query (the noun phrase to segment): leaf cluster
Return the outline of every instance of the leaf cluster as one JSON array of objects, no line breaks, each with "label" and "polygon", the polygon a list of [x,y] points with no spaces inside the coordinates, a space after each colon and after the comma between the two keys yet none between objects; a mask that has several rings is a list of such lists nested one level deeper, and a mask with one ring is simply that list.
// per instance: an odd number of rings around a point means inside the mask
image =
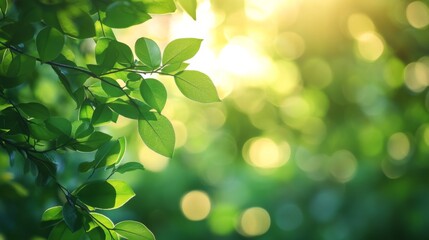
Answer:
[{"label": "leaf cluster", "polygon": [[[153,235],[143,224],[128,220],[114,224],[105,216],[94,211],[98,209],[115,209],[121,207],[136,194],[126,182],[109,179],[113,174],[145,169],[139,162],[120,163],[126,150],[126,138],[114,139],[102,130],[104,125],[116,122],[119,116],[137,121],[139,135],[147,146],[162,155],[171,157],[174,151],[175,137],[173,126],[162,112],[167,100],[167,91],[164,85],[157,77],[162,75],[171,77],[184,96],[196,101],[206,103],[220,101],[215,88],[209,77],[201,72],[187,69],[186,61],[197,55],[202,39],[184,38],[173,40],[162,50],[153,39],[142,37],[135,42],[134,49],[116,39],[113,28],[126,28],[150,20],[152,15],[176,12],[176,2],[172,0],[151,1],[147,0],[109,0],[105,1],[87,0],[65,1],[61,0],[15,1],[0,0],[0,146],[8,151],[12,165],[18,154],[25,160],[24,171],[34,174],[38,183],[43,185],[53,181],[63,193],[67,201],[62,205],[47,209],[42,218],[43,223],[54,227],[48,239],[117,239],[121,237],[129,239],[154,239]],[[23,102],[16,94],[31,83],[42,65],[46,66],[75,104],[76,110],[73,116],[60,115],[35,98]],[[56,176],[58,171],[53,155],[59,154],[63,151],[94,152],[94,159],[81,162],[78,170],[83,173],[90,172],[89,180],[97,170],[111,171],[106,180],[94,180],[83,183],[72,192],[60,184]],[[180,0],[176,1],[192,18],[196,18],[196,0]],[[92,52],[84,53],[78,50],[82,40],[92,39],[95,46]],[[86,61],[84,54],[91,55],[95,62]]]}]

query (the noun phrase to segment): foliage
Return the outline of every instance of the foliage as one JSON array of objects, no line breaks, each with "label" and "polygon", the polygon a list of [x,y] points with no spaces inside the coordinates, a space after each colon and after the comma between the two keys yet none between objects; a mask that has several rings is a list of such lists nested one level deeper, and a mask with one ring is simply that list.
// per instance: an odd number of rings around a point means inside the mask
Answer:
[{"label": "foliage", "polygon": [[[175,144],[175,135],[171,122],[161,114],[167,99],[166,87],[155,76],[164,75],[174,78],[180,91],[190,99],[201,102],[214,102],[219,100],[213,84],[208,76],[198,71],[186,69],[188,60],[197,55],[202,39],[184,38],[171,41],[162,52],[155,41],[145,37],[138,38],[134,47],[135,57],[131,48],[115,39],[114,28],[125,28],[148,21],[152,14],[172,13],[177,9],[174,0],[150,1],[146,0],[94,1],[85,0],[63,1],[13,1],[1,0],[0,39],[0,109],[0,147],[8,153],[11,165],[23,165],[23,172],[35,175],[37,184],[57,187],[63,193],[63,204],[46,209],[42,217],[42,225],[53,227],[48,239],[154,239],[153,235],[145,225],[136,221],[126,220],[115,224],[107,217],[96,210],[108,210],[120,208],[136,195],[126,181],[109,179],[116,173],[124,174],[131,171],[144,169],[139,162],[121,162],[126,150],[126,137],[114,138],[103,130],[105,125],[116,122],[119,116],[135,120],[141,138],[149,148],[167,157],[172,157]],[[72,191],[60,183],[61,174],[59,158],[71,152],[82,152],[80,162],[77,171],[89,174],[88,180],[82,182]],[[38,84],[38,76],[44,74],[55,81],[69,105],[53,102],[36,96],[34,87]],[[183,1],[179,3],[195,19],[196,1]],[[26,190],[16,182],[11,180],[7,182],[16,195],[22,195]],[[106,179],[91,180],[98,170],[110,173]],[[94,42],[94,49],[81,52],[78,48],[89,42]],[[84,160],[91,156],[85,152],[95,152],[91,161]],[[45,95],[51,90],[44,89]]]}]

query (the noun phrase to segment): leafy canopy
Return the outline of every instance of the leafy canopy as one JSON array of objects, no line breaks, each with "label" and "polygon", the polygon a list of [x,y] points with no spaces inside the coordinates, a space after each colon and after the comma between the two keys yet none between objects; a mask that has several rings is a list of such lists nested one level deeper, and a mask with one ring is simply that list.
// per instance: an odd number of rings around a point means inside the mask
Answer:
[{"label": "leafy canopy", "polygon": [[[139,135],[147,146],[162,155],[172,157],[175,144],[175,134],[171,123],[162,113],[167,100],[167,91],[162,82],[155,77],[161,75],[170,76],[184,96],[196,101],[207,103],[220,101],[215,88],[208,76],[198,71],[188,70],[186,61],[197,55],[202,39],[187,38],[177,39],[169,43],[162,52],[155,41],[143,36],[136,41],[133,50],[127,45],[116,40],[113,28],[125,28],[148,21],[152,15],[176,12],[176,2],[172,0],[108,0],[104,1],[88,0],[64,1],[60,0],[16,1],[0,0],[0,142],[0,146],[9,153],[11,164],[18,155],[24,159],[24,172],[30,172],[36,176],[36,182],[43,185],[53,181],[64,195],[65,202],[46,210],[41,218],[43,226],[53,226],[49,239],[154,239],[153,234],[142,223],[126,220],[115,224],[107,217],[95,211],[99,209],[109,210],[120,208],[136,195],[127,182],[109,179],[116,173],[122,174],[136,170],[145,170],[139,162],[121,162],[126,150],[126,139],[122,137],[115,139],[100,128],[109,123],[116,122],[119,115],[137,121]],[[31,98],[24,101],[19,96],[21,91],[31,84],[35,75],[42,66],[46,68],[72,99],[76,106],[73,116],[56,111],[44,103]],[[82,160],[77,170],[82,173],[89,173],[88,181],[81,183],[74,191],[70,191],[59,182],[57,176],[58,166],[49,154],[53,152],[60,154],[65,151],[94,152],[94,159]],[[79,51],[79,43],[90,38],[96,46],[89,54],[93,56],[95,62],[86,62]],[[179,4],[192,18],[196,19],[196,0],[179,0]],[[108,179],[91,180],[96,170],[110,171]]]}]

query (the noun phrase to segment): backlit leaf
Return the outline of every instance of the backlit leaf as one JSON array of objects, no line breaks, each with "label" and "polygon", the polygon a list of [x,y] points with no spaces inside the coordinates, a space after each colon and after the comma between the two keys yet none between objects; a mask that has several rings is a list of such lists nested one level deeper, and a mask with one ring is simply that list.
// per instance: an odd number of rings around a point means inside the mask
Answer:
[{"label": "backlit leaf", "polygon": [[136,41],[135,46],[135,51],[137,56],[143,64],[144,64],[154,69],[160,66],[161,62],[161,52],[157,44],[152,40],[148,38],[140,38]]},{"label": "backlit leaf", "polygon": [[146,113],[150,111],[150,107],[143,103],[133,98],[133,102],[126,101],[121,99],[118,99],[113,102],[107,104],[112,110],[121,115],[127,118],[135,119],[139,119],[142,118],[142,114]]},{"label": "backlit leaf", "polygon": [[175,74],[182,71],[186,69],[189,65],[188,63],[180,62],[181,63],[176,63],[165,65],[161,70],[161,72],[171,74]]},{"label": "backlit leaf", "polygon": [[101,86],[102,88],[106,93],[109,97],[120,97],[124,95],[125,94],[124,92],[118,83],[118,82],[111,78],[109,78],[105,77],[101,82]]},{"label": "backlit leaf", "polygon": [[43,222],[46,221],[58,220],[62,219],[62,206],[55,206],[50,208],[49,208],[43,213],[41,221]]},{"label": "backlit leaf", "polygon": [[125,220],[127,221],[123,221],[116,224],[114,230],[119,234],[129,240],[155,240],[155,238],[152,232],[143,224],[139,222],[130,220]]},{"label": "backlit leaf", "polygon": [[118,114],[113,112],[106,104],[100,104],[102,105],[98,105],[94,111],[91,121],[94,126],[95,124],[95,126],[110,122],[116,122],[118,115]]},{"label": "backlit leaf", "polygon": [[201,39],[189,38],[180,38],[182,39],[178,39],[174,40],[167,45],[164,51],[162,61],[163,65],[183,62],[193,57],[198,51],[200,47],[202,41]]},{"label": "backlit leaf", "polygon": [[195,20],[196,20],[196,15],[197,1],[195,0],[178,0],[178,1],[184,10]]},{"label": "backlit leaf", "polygon": [[203,72],[187,70],[175,75],[175,82],[179,89],[184,95],[190,99],[200,102],[205,103],[215,102],[220,101],[219,97],[218,97],[216,89],[210,78],[206,74],[202,73]]},{"label": "backlit leaf", "polygon": [[85,236],[85,231],[82,229],[73,233],[70,230],[65,223],[66,222],[61,222],[55,226],[50,233],[48,240],[71,239],[69,240],[83,240]]},{"label": "backlit leaf", "polygon": [[112,138],[111,136],[102,132],[95,131],[94,133],[87,137],[77,139],[77,142],[71,145],[71,147],[77,150],[86,152],[90,152],[95,150],[108,141]]},{"label": "backlit leaf", "polygon": [[143,119],[138,121],[138,129],[140,136],[146,145],[153,150],[158,153],[168,157],[171,157],[173,153],[175,144],[175,135],[173,127],[170,122],[167,118],[157,113],[153,113],[153,117]]},{"label": "backlit leaf", "polygon": [[90,182],[84,185],[77,190],[76,195],[81,201],[88,205],[96,208],[105,209],[115,209],[121,207],[133,197],[136,196],[134,192],[128,184],[122,181],[118,180],[109,180],[105,181],[96,181]]},{"label": "backlit leaf", "polygon": [[159,81],[155,79],[145,79],[141,81],[140,90],[141,95],[145,102],[149,104],[152,107],[159,112],[161,112],[165,105],[167,97],[167,92],[163,84]]},{"label": "backlit leaf", "polygon": [[95,155],[95,157],[94,164],[96,168],[103,167],[107,167],[118,163],[122,158],[124,154],[126,146],[126,142],[124,137],[119,138],[119,139],[105,143],[104,145],[99,148]]},{"label": "backlit leaf", "polygon": [[173,12],[176,10],[176,6],[174,2],[174,0],[139,0],[143,3],[144,7],[144,10],[149,13],[154,13],[158,14],[169,13]]}]

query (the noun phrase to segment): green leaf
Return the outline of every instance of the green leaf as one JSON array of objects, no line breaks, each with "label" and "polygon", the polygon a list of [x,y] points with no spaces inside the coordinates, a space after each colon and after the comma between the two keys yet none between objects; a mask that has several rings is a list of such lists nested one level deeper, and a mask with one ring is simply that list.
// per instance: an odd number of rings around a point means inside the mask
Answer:
[{"label": "green leaf", "polygon": [[49,110],[43,105],[39,103],[31,102],[33,103],[22,103],[17,105],[18,108],[26,115],[31,118],[34,118],[44,120],[48,119],[50,114]]},{"label": "green leaf", "polygon": [[161,62],[161,52],[157,44],[152,40],[151,39],[142,37],[137,40],[135,44],[135,51],[137,56],[143,64],[147,65],[153,69],[155,69],[160,66]]},{"label": "green leaf", "polygon": [[89,38],[95,36],[95,29],[94,22],[89,14],[75,5],[70,4],[66,6],[68,7],[48,8],[45,10],[43,14],[44,19],[47,25],[56,28],[65,34],[79,39]]},{"label": "green leaf", "polygon": [[9,49],[6,49],[3,53],[3,55],[0,64],[0,74],[6,77],[16,77],[19,75],[21,66],[21,60],[20,55],[13,54]]},{"label": "green leaf", "polygon": [[141,0],[139,1],[143,3],[145,9],[144,10],[149,13],[163,14],[164,13],[171,13],[175,11],[176,10],[176,6],[174,2],[174,0]]},{"label": "green leaf", "polygon": [[64,205],[63,207],[62,214],[65,222],[71,232],[75,232],[80,229],[82,228],[82,215],[80,214],[79,213],[76,208],[67,201]]},{"label": "green leaf", "polygon": [[197,1],[195,0],[178,0],[179,3],[186,12],[195,20],[196,20],[196,15]]},{"label": "green leaf", "polygon": [[[109,229],[113,229],[114,227],[114,223],[107,217],[99,213],[91,212],[93,213],[90,213],[93,218],[96,219],[96,222],[103,225],[104,226]],[[119,236],[118,235],[115,231],[111,230],[108,230],[103,228],[106,238],[106,240],[111,240],[109,239],[115,240],[119,240]]]},{"label": "green leaf", "polygon": [[177,74],[177,73],[182,71],[186,69],[189,65],[188,63],[180,62],[181,63],[176,63],[165,65],[161,70],[161,72],[171,74]]},{"label": "green leaf", "polygon": [[108,96],[113,97],[120,97],[124,95],[124,91],[123,90],[118,83],[118,82],[111,78],[104,77],[103,80],[102,82],[101,80],[101,86]]},{"label": "green leaf", "polygon": [[122,165],[118,166],[115,172],[117,172],[121,174],[132,171],[137,170],[145,170],[144,166],[141,163],[137,162],[128,162]]},{"label": "green leaf", "polygon": [[92,124],[96,126],[106,123],[111,122],[116,122],[117,118],[118,118],[118,114],[113,112],[106,104],[100,104],[102,105],[98,105],[94,111],[91,121]]},{"label": "green leaf", "polygon": [[155,238],[152,232],[143,224],[139,222],[130,220],[125,220],[127,221],[123,221],[116,224],[114,230],[119,234],[129,240],[155,240]]},{"label": "green leaf", "polygon": [[192,100],[204,103],[216,102],[220,100],[217,94],[216,89],[210,78],[205,74],[199,71],[187,70],[175,75],[174,79],[176,84],[183,95]]},{"label": "green leaf", "polygon": [[77,138],[81,138],[89,136],[90,134],[94,132],[94,127],[87,121],[83,121],[77,120],[79,121],[74,121],[72,124],[72,132],[74,137]]},{"label": "green leaf", "polygon": [[95,155],[95,157],[94,164],[96,168],[105,167],[107,167],[118,163],[122,158],[124,154],[126,146],[126,142],[125,137],[124,137],[119,138],[119,139],[105,143],[104,145],[99,148]]},{"label": "green leaf", "polygon": [[142,114],[144,114],[150,111],[150,107],[143,103],[133,98],[133,102],[126,101],[121,99],[118,99],[113,102],[107,104],[112,110],[121,115],[127,118],[134,119],[138,119],[142,118]]},{"label": "green leaf", "polygon": [[49,208],[43,213],[41,221],[44,222],[48,221],[61,220],[63,216],[62,215],[62,206],[56,206]]},{"label": "green leaf", "polygon": [[74,240],[83,240],[85,236],[85,231],[82,229],[73,233],[74,232],[71,232],[65,223],[66,222],[61,222],[55,226],[50,233],[48,240],[57,240],[61,239],[67,240],[65,239]]},{"label": "green leaf", "polygon": [[128,45],[118,41],[114,41],[112,42],[117,52],[118,56],[117,62],[122,65],[125,66],[131,66],[134,62],[134,57],[132,51]]},{"label": "green leaf", "polygon": [[153,117],[144,119],[138,121],[138,129],[140,136],[147,146],[156,152],[165,156],[171,157],[173,153],[175,144],[175,135],[173,127],[169,120],[165,117],[157,113],[153,113]]},{"label": "green leaf", "polygon": [[161,112],[165,105],[167,97],[167,92],[163,84],[159,81],[155,79],[146,79],[142,81],[141,80],[140,91],[141,95],[145,102],[149,104],[152,107],[159,112]]},{"label": "green leaf", "polygon": [[111,136],[102,132],[96,131],[87,137],[77,139],[77,142],[71,145],[71,147],[77,150],[85,152],[89,152],[93,151],[97,149],[102,145],[107,142],[112,138]]},{"label": "green leaf", "polygon": [[99,65],[105,70],[111,69],[113,67],[117,60],[118,56],[116,49],[112,43],[112,40],[108,38],[100,38],[97,42],[95,49],[95,55],[97,64]]},{"label": "green leaf", "polygon": [[93,109],[90,101],[86,99],[82,104],[80,108],[79,115],[79,120],[84,121],[91,121],[93,114],[94,110]]},{"label": "green leaf", "polygon": [[[107,237],[105,231],[100,227],[96,227],[91,230],[87,232],[87,234],[90,240],[105,240]],[[109,237],[110,239],[110,236]]]},{"label": "green leaf", "polygon": [[96,181],[90,182],[84,185],[77,190],[76,195],[82,202],[92,207],[103,209],[115,209],[121,207],[133,197],[136,196],[134,192],[128,184],[122,181],[118,180],[108,180],[106,181]]},{"label": "green leaf", "polygon": [[60,117],[54,117],[47,119],[45,122],[47,128],[51,131],[57,134],[68,136],[71,136],[72,130],[72,124],[67,119]]},{"label": "green leaf", "polygon": [[163,65],[183,62],[193,57],[198,51],[200,47],[202,40],[203,39],[187,38],[180,38],[182,39],[178,39],[174,40],[167,45],[164,51],[162,61]]},{"label": "green leaf", "polygon": [[6,0],[0,0],[0,9],[3,15],[4,14],[7,12],[8,5],[8,1]]},{"label": "green leaf", "polygon": [[93,168],[95,163],[93,162],[95,161],[90,161],[92,162],[83,162],[79,164],[78,169],[79,172],[86,172],[92,168]]},{"label": "green leaf", "polygon": [[28,126],[31,134],[33,138],[40,140],[46,140],[48,141],[53,140],[58,138],[60,134],[57,134],[51,131],[47,128],[45,123],[43,120],[37,119],[32,119],[29,124]]},{"label": "green leaf", "polygon": [[4,20],[3,18],[3,23],[0,27],[0,39],[8,40],[7,41],[8,43],[12,45],[17,45],[21,43],[25,43],[33,39],[34,34],[35,30],[33,25],[23,21],[8,23],[4,24],[8,18],[7,16]]},{"label": "green leaf", "polygon": [[43,28],[38,34],[36,38],[36,44],[39,55],[40,58],[44,61],[49,61],[54,59],[59,56],[63,47],[65,42],[64,37],[64,36],[61,32],[54,28],[48,27]]},{"label": "green leaf", "polygon": [[125,28],[142,23],[152,18],[150,16],[142,7],[142,6],[137,3],[126,1],[117,1],[112,3],[107,7],[106,12],[106,17],[103,22],[105,24],[110,27],[115,28]]},{"label": "green leaf", "polygon": [[115,40],[116,40],[115,34],[111,28],[104,24],[103,25],[99,22],[101,21],[96,21],[95,24],[96,34],[97,38],[96,41],[98,42],[99,39],[105,37]]}]

